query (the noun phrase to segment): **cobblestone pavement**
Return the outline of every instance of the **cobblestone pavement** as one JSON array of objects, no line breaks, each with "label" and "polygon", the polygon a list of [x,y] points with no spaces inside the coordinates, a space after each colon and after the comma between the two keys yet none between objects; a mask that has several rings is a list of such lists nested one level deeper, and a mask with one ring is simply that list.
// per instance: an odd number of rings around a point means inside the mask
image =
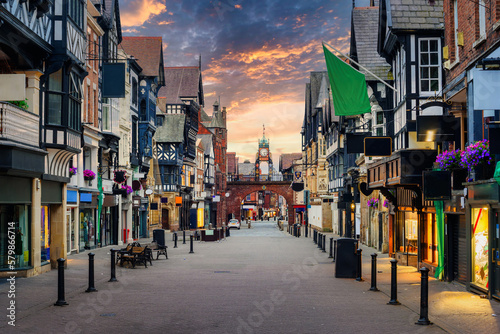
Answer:
[{"label": "cobblestone pavement", "polygon": [[[16,328],[8,325],[6,318],[0,323],[1,333],[292,333],[323,333],[364,331],[370,333],[500,333],[500,322],[495,315],[500,313],[500,303],[466,292],[462,285],[429,279],[429,318],[434,324],[430,326],[420,326],[413,324],[419,319],[420,274],[410,267],[398,267],[398,300],[403,304],[399,306],[387,305],[390,293],[390,269],[388,257],[379,253],[378,270],[378,285],[380,292],[370,292],[370,254],[374,250],[363,246],[363,265],[364,281],[358,283],[353,279],[334,278],[334,264],[326,253],[321,252],[310,238],[290,236],[286,231],[279,231],[274,222],[253,222],[250,230],[244,224],[240,230],[231,230],[231,236],[220,242],[194,242],[194,254],[189,254],[189,241],[185,244],[180,240],[177,248],[173,248],[172,236],[167,234],[168,253],[169,259],[159,259],[147,268],[141,265],[134,269],[117,267],[118,282],[110,283],[110,247],[95,250],[95,271],[97,292],[85,293],[88,283],[88,252],[69,256],[65,284],[67,307],[52,306],[57,299],[57,270],[31,278],[16,279]],[[0,306],[7,315],[9,284],[0,284]]]}]

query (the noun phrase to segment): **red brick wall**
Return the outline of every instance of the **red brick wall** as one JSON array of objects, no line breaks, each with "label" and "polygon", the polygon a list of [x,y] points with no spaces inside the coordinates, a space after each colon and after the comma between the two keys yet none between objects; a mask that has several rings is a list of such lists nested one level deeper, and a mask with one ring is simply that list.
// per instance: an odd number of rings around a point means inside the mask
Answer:
[{"label": "red brick wall", "polygon": [[[491,14],[489,8],[485,8],[486,16],[486,41],[474,47],[474,43],[479,39],[479,6],[478,1],[464,1],[458,0],[458,31],[463,33],[464,37],[464,46],[458,47],[459,59],[459,63],[449,71],[445,71],[446,81],[449,82],[458,76],[470,66],[476,62],[481,55],[491,47],[498,43],[500,38],[500,29],[493,30],[493,25],[497,22],[500,17],[500,0],[492,1],[485,0],[486,7],[491,6]],[[449,47],[450,59],[452,65],[456,58],[454,24],[454,17],[453,0],[444,0],[444,7],[445,33],[445,41],[444,45]]]}]

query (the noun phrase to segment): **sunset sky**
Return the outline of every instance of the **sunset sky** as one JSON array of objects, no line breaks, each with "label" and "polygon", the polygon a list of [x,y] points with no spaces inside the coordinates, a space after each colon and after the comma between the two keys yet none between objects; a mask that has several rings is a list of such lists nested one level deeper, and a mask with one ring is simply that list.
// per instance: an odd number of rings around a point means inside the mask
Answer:
[{"label": "sunset sky", "polygon": [[[280,153],[301,152],[301,141],[300,132],[303,120],[305,83],[309,80],[309,72],[326,70],[321,44],[322,40],[344,51],[348,51],[352,0],[310,0],[306,1],[274,0],[267,1],[249,0],[122,0],[120,4],[122,30],[124,36],[163,36],[165,66],[197,66],[200,53],[202,58],[202,70],[205,98],[205,110],[211,115],[213,102],[220,96],[221,105],[228,108],[228,152],[237,152],[241,162],[245,159],[255,160],[258,138],[262,137],[263,123],[266,129],[266,137],[270,139],[271,151],[276,167]],[[367,6],[370,0],[356,0],[356,6]]]}]

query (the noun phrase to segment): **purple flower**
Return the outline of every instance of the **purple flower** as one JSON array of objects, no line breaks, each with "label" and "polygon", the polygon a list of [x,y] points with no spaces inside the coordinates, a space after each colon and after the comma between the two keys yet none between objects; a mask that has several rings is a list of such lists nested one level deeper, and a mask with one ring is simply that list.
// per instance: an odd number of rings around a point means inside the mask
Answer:
[{"label": "purple flower", "polygon": [[460,164],[463,168],[467,168],[470,171],[474,167],[479,165],[483,163],[491,164],[492,160],[489,151],[489,141],[485,139],[486,140],[479,141],[469,145],[465,150],[461,152],[460,159]]},{"label": "purple flower", "polygon": [[93,171],[87,169],[83,171],[84,178],[87,179],[92,180],[94,179],[96,175]]},{"label": "purple flower", "polygon": [[445,151],[437,156],[436,159],[436,163],[438,163],[439,168],[443,169],[444,170],[448,170],[459,167],[460,165],[460,150],[455,150],[453,151]]},{"label": "purple flower", "polygon": [[76,174],[77,172],[77,167],[71,167],[70,169],[69,167],[69,172],[70,176],[72,176]]},{"label": "purple flower", "polygon": [[121,187],[122,189],[126,189],[126,193],[129,194],[133,192],[133,190],[131,186],[127,185],[122,185]]}]

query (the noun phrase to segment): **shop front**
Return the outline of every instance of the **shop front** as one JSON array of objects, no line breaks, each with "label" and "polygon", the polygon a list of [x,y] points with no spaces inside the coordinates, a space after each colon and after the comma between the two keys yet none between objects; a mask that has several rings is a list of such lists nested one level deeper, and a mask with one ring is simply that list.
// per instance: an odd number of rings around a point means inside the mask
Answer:
[{"label": "shop front", "polygon": [[490,298],[500,299],[500,220],[499,216],[500,210],[500,188],[497,182],[481,181],[468,185],[468,209],[466,214],[467,238],[469,263],[468,274],[468,289],[481,294],[485,294]]},{"label": "shop front", "polygon": [[79,236],[80,232],[79,215],[78,190],[74,190],[68,189],[67,192],[66,203],[67,201],[66,210],[66,238],[67,254],[73,254],[79,252]]},{"label": "shop front", "polygon": [[102,212],[102,216],[101,221],[102,221],[104,234],[103,237],[104,241],[103,242],[104,245],[118,245],[120,233],[118,223],[118,202],[119,200],[118,195],[105,194],[103,202]]}]

